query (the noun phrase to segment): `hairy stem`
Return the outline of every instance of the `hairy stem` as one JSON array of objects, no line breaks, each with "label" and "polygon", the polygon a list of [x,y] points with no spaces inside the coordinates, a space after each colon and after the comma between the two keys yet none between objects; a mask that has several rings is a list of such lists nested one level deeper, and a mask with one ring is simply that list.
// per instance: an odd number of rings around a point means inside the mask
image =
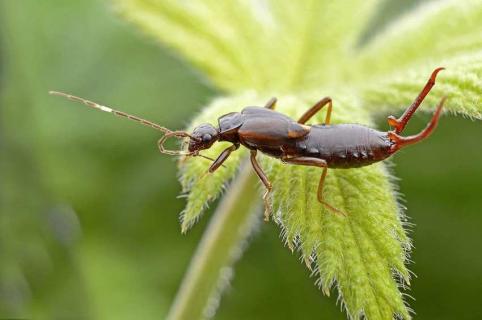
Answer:
[{"label": "hairy stem", "polygon": [[254,200],[259,198],[256,177],[252,172],[249,163],[245,162],[238,176],[233,182],[218,207],[212,218],[192,260],[167,317],[168,320],[200,319],[212,317],[217,306],[222,289],[229,279],[230,267],[240,255],[243,243],[258,220],[253,214],[258,201]]}]

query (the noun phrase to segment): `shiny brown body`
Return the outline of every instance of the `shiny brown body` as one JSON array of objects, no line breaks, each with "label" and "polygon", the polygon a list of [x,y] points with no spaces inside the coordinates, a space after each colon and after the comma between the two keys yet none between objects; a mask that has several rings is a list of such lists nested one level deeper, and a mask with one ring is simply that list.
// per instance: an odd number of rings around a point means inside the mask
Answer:
[{"label": "shiny brown body", "polygon": [[353,168],[365,166],[384,159],[391,155],[390,148],[393,144],[386,132],[381,132],[359,124],[317,125],[304,125],[274,110],[257,107],[247,107],[239,113],[233,113],[219,118],[219,125],[220,131],[219,140],[232,142],[234,144],[238,143],[252,150],[257,150],[270,156],[284,160],[288,158],[303,157],[320,159],[326,161],[328,168]]}]

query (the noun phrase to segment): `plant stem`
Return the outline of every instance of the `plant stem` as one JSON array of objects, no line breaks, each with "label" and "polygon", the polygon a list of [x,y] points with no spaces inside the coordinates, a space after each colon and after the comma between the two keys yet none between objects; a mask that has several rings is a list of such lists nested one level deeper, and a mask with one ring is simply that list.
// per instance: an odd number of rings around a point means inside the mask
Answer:
[{"label": "plant stem", "polygon": [[219,205],[210,222],[193,257],[167,317],[168,320],[187,320],[208,318],[213,315],[223,288],[227,281],[226,276],[230,267],[240,255],[244,241],[258,220],[254,215],[255,207],[259,202],[252,199],[258,199],[257,182],[248,162],[244,162],[238,176],[233,182]]}]

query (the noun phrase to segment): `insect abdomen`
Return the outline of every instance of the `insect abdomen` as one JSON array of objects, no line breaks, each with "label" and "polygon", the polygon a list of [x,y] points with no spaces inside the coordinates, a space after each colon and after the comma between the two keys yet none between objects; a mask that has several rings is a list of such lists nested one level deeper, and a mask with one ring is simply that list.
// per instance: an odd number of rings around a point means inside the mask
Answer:
[{"label": "insect abdomen", "polygon": [[386,158],[390,155],[389,150],[391,144],[386,134],[361,125],[353,124],[341,124],[339,125],[316,125],[312,126],[310,133],[305,139],[301,140],[297,143],[297,149],[301,151],[302,155],[308,157],[314,157],[326,160],[328,167],[335,168],[354,168],[368,165],[382,160]]}]

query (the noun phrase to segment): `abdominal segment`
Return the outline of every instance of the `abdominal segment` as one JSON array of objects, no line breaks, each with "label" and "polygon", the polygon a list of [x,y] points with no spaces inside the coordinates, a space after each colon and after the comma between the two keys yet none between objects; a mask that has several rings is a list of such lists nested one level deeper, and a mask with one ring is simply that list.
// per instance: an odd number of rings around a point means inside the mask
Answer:
[{"label": "abdominal segment", "polygon": [[300,156],[319,158],[325,160],[330,168],[353,168],[365,166],[382,160],[390,156],[389,152],[391,143],[387,136],[387,134],[364,126],[355,124],[343,124],[339,125],[313,125],[311,131],[304,139],[297,141],[296,148]]}]

